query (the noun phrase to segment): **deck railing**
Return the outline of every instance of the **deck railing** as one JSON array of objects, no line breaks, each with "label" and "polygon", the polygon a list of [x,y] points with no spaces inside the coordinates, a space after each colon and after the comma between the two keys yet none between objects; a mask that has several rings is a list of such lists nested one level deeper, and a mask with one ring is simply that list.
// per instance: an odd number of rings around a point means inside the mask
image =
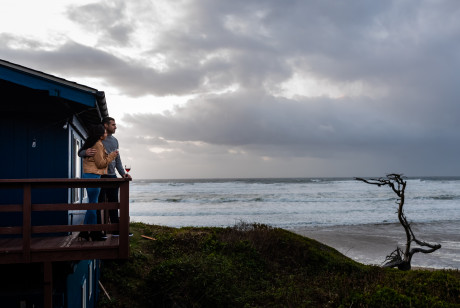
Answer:
[{"label": "deck railing", "polygon": [[[21,263],[92,259],[123,259],[128,258],[129,252],[129,179],[119,178],[109,178],[105,179],[0,179],[0,189],[23,189],[23,199],[22,204],[8,204],[0,205],[0,214],[7,212],[17,212],[22,213],[22,226],[14,226],[0,227],[0,235],[21,235],[16,240],[22,241],[21,247],[11,248],[6,244],[0,245],[0,263]],[[120,202],[92,203],[74,203],[32,204],[32,189],[67,188],[88,188],[86,187],[120,188]],[[32,226],[32,212],[83,210],[100,210],[119,209],[120,215],[119,223],[110,224],[104,223],[92,225],[46,225]],[[118,239],[105,242],[82,242],[77,245],[67,245],[57,244],[53,247],[45,247],[36,242],[36,238],[43,234],[58,233],[70,234],[82,231],[116,231],[120,233]],[[6,239],[2,238],[0,240],[6,243]],[[9,242],[14,241],[9,238]]]}]

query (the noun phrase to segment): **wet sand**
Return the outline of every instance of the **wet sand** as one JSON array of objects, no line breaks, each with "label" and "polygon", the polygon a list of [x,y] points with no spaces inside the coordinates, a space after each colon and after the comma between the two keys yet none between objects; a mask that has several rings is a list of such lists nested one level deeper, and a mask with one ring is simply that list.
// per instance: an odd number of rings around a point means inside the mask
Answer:
[{"label": "wet sand", "polygon": [[[379,224],[375,225],[364,225],[321,227],[314,228],[310,227],[296,228],[291,231],[318,241],[334,248],[343,254],[361,263],[368,264],[381,265],[384,261],[386,256],[395,250],[397,246],[404,250],[406,243],[406,236],[403,227],[399,224]],[[412,229],[417,239],[433,244],[438,243],[442,245],[441,249],[429,254],[418,253],[414,254],[411,265],[415,267],[445,269],[460,269],[460,222],[455,221],[453,222],[447,222],[412,224]],[[412,244],[411,248],[417,247]]]}]

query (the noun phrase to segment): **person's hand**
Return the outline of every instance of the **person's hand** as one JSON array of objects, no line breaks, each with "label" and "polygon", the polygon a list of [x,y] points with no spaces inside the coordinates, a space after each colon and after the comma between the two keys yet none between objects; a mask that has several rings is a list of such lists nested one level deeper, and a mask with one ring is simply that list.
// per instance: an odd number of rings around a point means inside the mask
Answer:
[{"label": "person's hand", "polygon": [[132,179],[131,175],[127,173],[125,173],[123,177],[125,178],[129,178]]},{"label": "person's hand", "polygon": [[97,150],[93,148],[88,148],[85,153],[85,155],[89,157],[93,157],[96,154]]}]

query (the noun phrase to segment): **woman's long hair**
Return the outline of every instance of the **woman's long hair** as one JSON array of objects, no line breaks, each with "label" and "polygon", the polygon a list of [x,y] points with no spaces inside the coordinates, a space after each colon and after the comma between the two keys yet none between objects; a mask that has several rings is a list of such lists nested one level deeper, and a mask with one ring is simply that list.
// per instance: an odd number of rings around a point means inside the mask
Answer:
[{"label": "woman's long hair", "polygon": [[92,147],[100,138],[102,136],[105,134],[105,127],[101,124],[93,126],[90,130],[89,135],[84,144],[82,148],[83,149],[85,150]]}]

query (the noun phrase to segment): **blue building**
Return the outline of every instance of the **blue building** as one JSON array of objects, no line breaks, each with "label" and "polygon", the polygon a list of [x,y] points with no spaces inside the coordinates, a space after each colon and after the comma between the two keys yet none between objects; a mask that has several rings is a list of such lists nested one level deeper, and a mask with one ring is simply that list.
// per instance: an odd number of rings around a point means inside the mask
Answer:
[{"label": "blue building", "polygon": [[[0,59],[0,161],[2,165],[0,169],[0,268],[3,280],[0,284],[0,307],[95,307],[99,291],[100,259],[127,258],[129,250],[128,235],[129,213],[129,182],[124,179],[104,180],[79,180],[82,174],[82,161],[77,154],[87,136],[87,131],[92,125],[100,123],[102,118],[109,115],[104,92],[42,72]],[[120,224],[112,225],[103,224],[87,226],[82,225],[87,200],[84,186],[121,186],[120,204],[104,204],[105,208],[120,208]],[[110,238],[105,242],[77,243],[76,238],[78,231],[87,230],[119,230],[120,238]]]}]

